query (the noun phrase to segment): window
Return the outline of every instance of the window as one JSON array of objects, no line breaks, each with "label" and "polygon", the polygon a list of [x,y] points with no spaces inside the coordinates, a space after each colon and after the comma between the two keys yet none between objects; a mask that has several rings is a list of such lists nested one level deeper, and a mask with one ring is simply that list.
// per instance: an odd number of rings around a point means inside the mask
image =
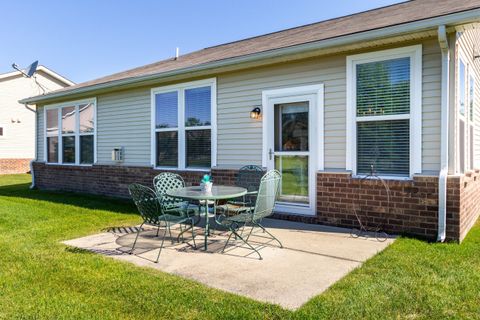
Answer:
[{"label": "window", "polygon": [[475,166],[475,123],[474,110],[475,92],[474,88],[475,86],[475,82],[474,77],[470,74],[469,83],[469,106],[468,104],[469,110],[469,157],[469,169],[473,169]]},{"label": "window", "polygon": [[347,57],[347,169],[352,171],[354,175],[364,176],[373,173],[386,177],[407,178],[421,171],[421,58],[422,46],[415,46],[351,56]]},{"label": "window", "polygon": [[45,158],[48,163],[91,165],[95,162],[95,116],[96,100],[91,100],[48,106],[45,107]]},{"label": "window", "polygon": [[465,116],[466,109],[467,95],[467,74],[466,66],[462,59],[459,59],[458,70],[458,93],[457,97],[458,113],[458,166],[457,168],[459,173],[465,173],[466,151],[466,128],[467,130],[466,124],[467,120]]},{"label": "window", "polygon": [[216,103],[216,89],[215,80],[211,79],[153,89],[152,92],[152,165],[161,168],[196,169],[208,169],[215,165],[215,150],[216,128],[214,124]]}]

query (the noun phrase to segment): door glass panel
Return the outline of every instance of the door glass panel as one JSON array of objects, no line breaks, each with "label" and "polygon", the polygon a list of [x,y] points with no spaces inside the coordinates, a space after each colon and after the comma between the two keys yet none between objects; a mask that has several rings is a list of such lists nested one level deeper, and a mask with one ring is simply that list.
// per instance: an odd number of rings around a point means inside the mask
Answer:
[{"label": "door glass panel", "polygon": [[301,102],[280,104],[276,104],[274,109],[275,111],[275,151],[308,151],[309,147],[308,130],[309,130],[308,119],[308,101]]},{"label": "door glass panel", "polygon": [[282,180],[280,190],[279,201],[286,202],[304,204],[308,204],[309,192],[309,185],[308,181],[309,175],[309,156],[288,155],[288,156],[283,155],[281,156],[275,156],[275,167],[282,175]]}]

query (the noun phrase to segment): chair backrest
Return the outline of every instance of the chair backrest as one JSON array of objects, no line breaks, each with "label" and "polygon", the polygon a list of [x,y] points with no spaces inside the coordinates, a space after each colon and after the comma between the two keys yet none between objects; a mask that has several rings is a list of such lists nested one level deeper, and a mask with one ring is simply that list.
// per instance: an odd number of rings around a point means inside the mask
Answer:
[{"label": "chair backrest", "polygon": [[261,180],[264,174],[264,172],[262,168],[256,165],[247,165],[241,168],[240,167],[235,184],[240,187],[246,188],[249,191],[258,191]]},{"label": "chair backrest", "polygon": [[253,220],[256,221],[271,215],[273,212],[279,191],[281,176],[280,172],[276,170],[270,170],[262,177],[259,188],[254,211],[253,214]]},{"label": "chair backrest", "polygon": [[171,208],[175,208],[181,205],[183,201],[166,195],[166,192],[170,190],[174,190],[185,187],[185,183],[183,179],[180,175],[174,173],[168,172],[164,172],[156,176],[153,180],[153,182],[156,194],[162,205],[162,209],[167,210]]},{"label": "chair backrest", "polygon": [[128,186],[129,192],[135,204],[145,223],[157,224],[159,221],[159,205],[156,193],[151,189],[145,186],[138,184],[132,184]]}]

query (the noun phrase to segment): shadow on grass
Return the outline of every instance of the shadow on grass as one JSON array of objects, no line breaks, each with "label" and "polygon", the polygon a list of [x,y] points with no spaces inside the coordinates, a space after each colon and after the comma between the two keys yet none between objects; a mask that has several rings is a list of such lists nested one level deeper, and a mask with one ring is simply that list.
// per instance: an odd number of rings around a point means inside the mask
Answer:
[{"label": "shadow on grass", "polygon": [[129,199],[116,198],[112,197],[60,191],[50,191],[34,189],[30,189],[30,183],[23,183],[21,184],[13,184],[0,186],[0,196],[6,197],[27,199],[75,206],[90,209],[110,211],[125,214],[138,214],[132,201]]}]

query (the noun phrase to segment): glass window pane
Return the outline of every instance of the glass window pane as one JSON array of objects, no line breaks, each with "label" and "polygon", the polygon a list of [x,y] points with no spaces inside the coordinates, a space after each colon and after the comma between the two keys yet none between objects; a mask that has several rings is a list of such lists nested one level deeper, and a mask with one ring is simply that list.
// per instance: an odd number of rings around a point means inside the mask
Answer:
[{"label": "glass window pane", "polygon": [[186,130],[186,166],[196,168],[211,168],[211,130]]},{"label": "glass window pane", "polygon": [[399,114],[408,114],[410,111],[410,57],[360,64],[356,65],[356,92],[357,116],[373,116]]},{"label": "glass window pane", "polygon": [[469,117],[470,121],[473,121],[474,117],[474,93],[475,81],[473,77],[471,75],[470,80],[470,82],[469,87],[470,85],[469,96]]},{"label": "glass window pane", "polygon": [[70,134],[75,133],[75,107],[71,106],[73,107],[66,107],[62,108],[62,133],[65,134]]},{"label": "glass window pane", "polygon": [[309,141],[308,136],[309,126],[308,122],[309,118],[308,113],[308,102],[297,102],[299,103],[276,104],[275,107],[275,151],[309,151]]},{"label": "glass window pane", "polygon": [[466,94],[465,65],[462,60],[460,60],[459,67],[459,80],[458,78],[459,84],[459,112],[463,117],[465,114],[465,110]]},{"label": "glass window pane", "polygon": [[46,118],[47,116],[46,123],[46,131],[48,135],[57,135],[58,133],[58,109],[54,108],[56,109],[48,109],[46,112]]},{"label": "glass window pane", "polygon": [[208,85],[208,87],[204,87],[185,90],[185,126],[189,127],[194,126],[205,126],[211,124],[211,89]]},{"label": "glass window pane", "polygon": [[302,203],[309,203],[308,195],[309,197],[309,164],[308,166],[309,156],[275,156],[275,169],[279,170],[282,175],[280,190],[279,201]]},{"label": "glass window pane", "polygon": [[63,159],[63,163],[75,163],[75,137],[73,136],[70,136],[66,137],[62,137],[63,149],[63,154],[62,152]]},{"label": "glass window pane", "polygon": [[367,175],[371,174],[372,166],[375,173],[380,175],[405,176],[409,176],[410,170],[410,135],[409,120],[393,120],[391,121],[380,121],[358,122],[357,125],[357,173]]},{"label": "glass window pane", "polygon": [[162,93],[155,95],[156,119],[156,128],[176,128],[178,125],[178,94],[175,90],[174,92]]},{"label": "glass window pane", "polygon": [[168,167],[178,167],[178,131],[167,131],[165,132],[156,132],[156,148],[157,153],[156,162],[157,166]]},{"label": "glass window pane", "polygon": [[87,135],[83,136],[80,136],[80,163],[83,164],[93,164],[94,160],[94,136],[92,135]]},{"label": "glass window pane", "polygon": [[94,131],[94,105],[90,103],[91,104],[81,105],[79,106],[80,128],[80,133],[89,133]]},{"label": "glass window pane", "polygon": [[52,163],[57,163],[58,161],[58,137],[47,137],[47,162]]}]

